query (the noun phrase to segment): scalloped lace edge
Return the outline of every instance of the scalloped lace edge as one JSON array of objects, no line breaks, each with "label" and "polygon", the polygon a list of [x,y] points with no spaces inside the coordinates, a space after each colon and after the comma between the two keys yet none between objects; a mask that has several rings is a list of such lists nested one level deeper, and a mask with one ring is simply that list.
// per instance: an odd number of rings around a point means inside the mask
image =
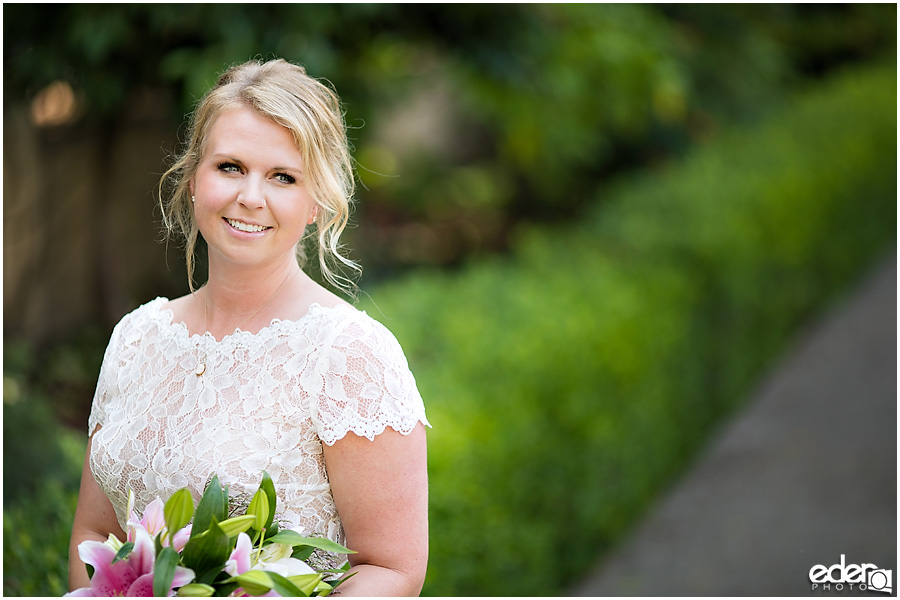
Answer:
[{"label": "scalloped lace edge", "polygon": [[417,425],[420,423],[427,427],[431,428],[432,426],[424,415],[418,415],[411,422],[407,421],[401,423],[377,422],[374,427],[348,426],[341,427],[341,426],[327,428],[316,433],[322,442],[329,446],[333,446],[336,442],[341,440],[349,433],[353,433],[360,437],[364,437],[370,441],[374,441],[374,438],[382,433],[389,427],[404,436],[410,435]]}]

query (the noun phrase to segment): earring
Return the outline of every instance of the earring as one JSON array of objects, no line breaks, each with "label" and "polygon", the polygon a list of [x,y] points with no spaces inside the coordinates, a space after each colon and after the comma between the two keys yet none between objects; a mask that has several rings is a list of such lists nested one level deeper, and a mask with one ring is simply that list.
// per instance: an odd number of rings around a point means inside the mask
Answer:
[{"label": "earring", "polygon": [[317,215],[318,210],[318,206],[314,206],[313,209],[312,213],[308,222],[308,224],[312,224],[315,222]]},{"label": "earring", "polygon": [[195,203],[195,196],[193,195],[192,194],[191,199],[192,203]]}]

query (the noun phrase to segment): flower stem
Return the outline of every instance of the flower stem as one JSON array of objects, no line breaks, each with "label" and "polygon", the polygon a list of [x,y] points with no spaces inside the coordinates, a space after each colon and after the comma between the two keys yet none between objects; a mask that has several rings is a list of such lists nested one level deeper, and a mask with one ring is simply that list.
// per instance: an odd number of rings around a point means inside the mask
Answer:
[{"label": "flower stem", "polygon": [[259,533],[259,545],[256,554],[256,559],[254,560],[254,564],[258,562],[260,557],[265,537],[265,527]]}]

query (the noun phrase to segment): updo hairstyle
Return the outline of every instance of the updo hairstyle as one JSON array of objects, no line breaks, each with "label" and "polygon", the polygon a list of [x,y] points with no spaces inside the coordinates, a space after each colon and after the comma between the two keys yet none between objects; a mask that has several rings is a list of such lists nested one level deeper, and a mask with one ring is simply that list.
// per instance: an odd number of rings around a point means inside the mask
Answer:
[{"label": "updo hairstyle", "polygon": [[[165,229],[169,237],[184,237],[189,286],[193,293],[194,254],[200,232],[194,218],[189,182],[196,172],[206,148],[209,132],[214,121],[223,111],[237,107],[248,107],[291,131],[303,161],[303,182],[318,207],[315,225],[318,232],[318,251],[321,273],[330,284],[352,295],[355,288],[353,281],[335,272],[330,265],[344,265],[358,274],[360,266],[340,254],[339,239],[349,220],[350,205],[355,185],[344,120],[339,98],[332,89],[306,74],[305,68],[280,59],[265,62],[251,61],[229,68],[199,102],[189,122],[187,145],[184,151],[161,177],[159,195]],[[305,263],[304,239],[297,244],[297,258],[301,268]],[[172,190],[169,199],[164,199],[165,190]]]}]

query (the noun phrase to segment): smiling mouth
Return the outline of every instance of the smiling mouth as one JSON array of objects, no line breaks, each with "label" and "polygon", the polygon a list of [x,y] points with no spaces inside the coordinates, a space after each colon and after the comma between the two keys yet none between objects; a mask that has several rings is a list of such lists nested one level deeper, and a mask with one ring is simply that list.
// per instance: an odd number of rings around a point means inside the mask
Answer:
[{"label": "smiling mouth", "polygon": [[272,228],[267,226],[255,225],[249,224],[238,221],[231,219],[225,218],[226,222],[232,227],[240,231],[253,233],[262,231]]}]

